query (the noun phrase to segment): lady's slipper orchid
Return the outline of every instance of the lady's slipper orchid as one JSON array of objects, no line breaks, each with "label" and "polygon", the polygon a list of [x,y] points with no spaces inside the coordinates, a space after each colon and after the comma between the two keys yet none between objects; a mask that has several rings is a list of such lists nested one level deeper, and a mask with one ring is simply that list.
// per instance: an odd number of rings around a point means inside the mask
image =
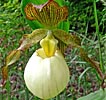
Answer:
[{"label": "lady's slipper orchid", "polygon": [[[57,95],[65,88],[69,80],[69,70],[66,63],[64,58],[59,50],[58,51],[57,44],[59,40],[59,46],[60,50],[64,52],[64,46],[73,45],[71,46],[76,47],[79,49],[80,53],[80,55],[85,61],[90,62],[90,64],[94,66],[93,68],[95,68],[99,74],[101,78],[101,80],[104,80],[104,76],[98,64],[90,58],[89,58],[87,54],[81,46],[81,42],[79,38],[75,35],[69,34],[63,30],[57,28],[60,22],[66,20],[68,16],[68,11],[67,7],[60,7],[56,1],[57,0],[48,0],[45,4],[37,5],[34,4],[29,1],[23,0],[27,2],[28,3],[22,3],[24,10],[25,15],[31,25],[36,27],[36,25],[38,25],[40,26],[39,29],[34,30],[31,34],[25,34],[21,39],[19,48],[11,52],[6,58],[5,64],[2,68],[3,84],[4,84],[8,77],[8,66],[9,66],[16,62],[19,58],[21,54],[21,52],[27,49],[31,46],[39,42],[40,41],[41,48],[37,50],[36,51],[29,60],[27,64],[25,69],[24,76],[25,82],[28,88],[32,93],[40,98],[45,99],[49,99],[56,96]],[[47,36],[46,37],[46,38],[43,37]],[[56,39],[54,38],[55,36],[56,38]],[[58,40],[58,41],[56,40],[57,38]],[[68,21],[67,24],[68,26]],[[38,24],[43,24],[41,25]],[[47,31],[50,30],[52,31]]]},{"label": "lady's slipper orchid", "polygon": [[24,74],[24,77],[26,85],[31,92],[36,96],[43,99],[49,99],[54,97],[60,93],[66,86],[69,80],[69,70],[64,58],[59,50],[56,50],[57,45],[57,41],[53,36],[49,34],[44,39],[40,41],[42,48],[41,48],[37,50],[36,51],[29,60],[26,66]]}]

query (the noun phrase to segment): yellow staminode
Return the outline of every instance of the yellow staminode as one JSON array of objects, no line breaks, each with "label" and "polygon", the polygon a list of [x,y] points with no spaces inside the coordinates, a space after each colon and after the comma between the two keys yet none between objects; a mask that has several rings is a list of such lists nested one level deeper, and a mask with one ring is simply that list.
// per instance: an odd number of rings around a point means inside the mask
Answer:
[{"label": "yellow staminode", "polygon": [[57,48],[57,45],[58,41],[53,37],[55,36],[53,36],[51,31],[48,31],[47,36],[43,39],[40,41],[40,44],[44,51],[46,56],[49,57],[53,56],[54,55]]}]

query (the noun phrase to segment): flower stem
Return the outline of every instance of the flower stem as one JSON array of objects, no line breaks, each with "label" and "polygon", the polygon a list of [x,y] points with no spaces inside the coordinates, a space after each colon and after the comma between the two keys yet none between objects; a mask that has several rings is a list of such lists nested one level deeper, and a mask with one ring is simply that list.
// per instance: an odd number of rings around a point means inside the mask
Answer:
[{"label": "flower stem", "polygon": [[99,53],[100,65],[101,68],[103,73],[105,73],[105,69],[103,65],[103,60],[101,48],[101,41],[99,29],[98,21],[97,14],[96,1],[94,0],[94,14],[96,26],[96,33],[98,38],[99,48]]}]

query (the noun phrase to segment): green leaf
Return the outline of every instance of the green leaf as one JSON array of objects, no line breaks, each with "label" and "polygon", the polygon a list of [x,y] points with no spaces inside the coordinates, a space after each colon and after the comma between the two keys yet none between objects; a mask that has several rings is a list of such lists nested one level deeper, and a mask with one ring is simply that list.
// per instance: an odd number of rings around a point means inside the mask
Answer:
[{"label": "green leaf", "polygon": [[93,93],[91,93],[86,96],[82,97],[76,100],[106,100],[106,89],[103,90],[101,89]]}]

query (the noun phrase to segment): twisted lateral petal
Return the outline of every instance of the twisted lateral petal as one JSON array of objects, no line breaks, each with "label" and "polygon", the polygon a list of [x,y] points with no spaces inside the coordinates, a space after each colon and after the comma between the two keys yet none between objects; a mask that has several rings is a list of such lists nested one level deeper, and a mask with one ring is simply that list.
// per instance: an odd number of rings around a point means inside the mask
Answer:
[{"label": "twisted lateral petal", "polygon": [[21,52],[20,50],[13,50],[6,58],[5,64],[2,68],[2,76],[3,80],[7,80],[8,76],[8,68],[9,70],[8,66],[13,64],[14,63],[20,58]]},{"label": "twisted lateral petal", "polygon": [[56,51],[54,56],[47,58],[43,58],[39,56],[38,55],[36,51],[29,60],[27,64],[24,72],[24,76],[25,82],[29,90],[36,96],[42,99],[49,99],[54,97],[60,93],[62,91],[63,91],[67,84],[69,80],[69,70],[67,65],[62,55],[59,51]]},{"label": "twisted lateral petal", "polygon": [[53,30],[53,34],[57,39],[61,41],[67,45],[72,45],[74,47],[80,47],[81,45],[81,41],[79,37],[75,35],[70,34],[66,32],[65,31],[60,29],[55,29],[57,30]]},{"label": "twisted lateral petal", "polygon": [[2,69],[2,76],[4,81],[7,80],[8,76],[8,66],[3,66]]},{"label": "twisted lateral petal", "polygon": [[18,50],[23,50],[27,49],[31,46],[37,43],[44,37],[45,37],[48,31],[47,29],[38,29],[34,30],[31,34],[25,34],[22,38],[20,42],[20,48],[19,46]]}]

